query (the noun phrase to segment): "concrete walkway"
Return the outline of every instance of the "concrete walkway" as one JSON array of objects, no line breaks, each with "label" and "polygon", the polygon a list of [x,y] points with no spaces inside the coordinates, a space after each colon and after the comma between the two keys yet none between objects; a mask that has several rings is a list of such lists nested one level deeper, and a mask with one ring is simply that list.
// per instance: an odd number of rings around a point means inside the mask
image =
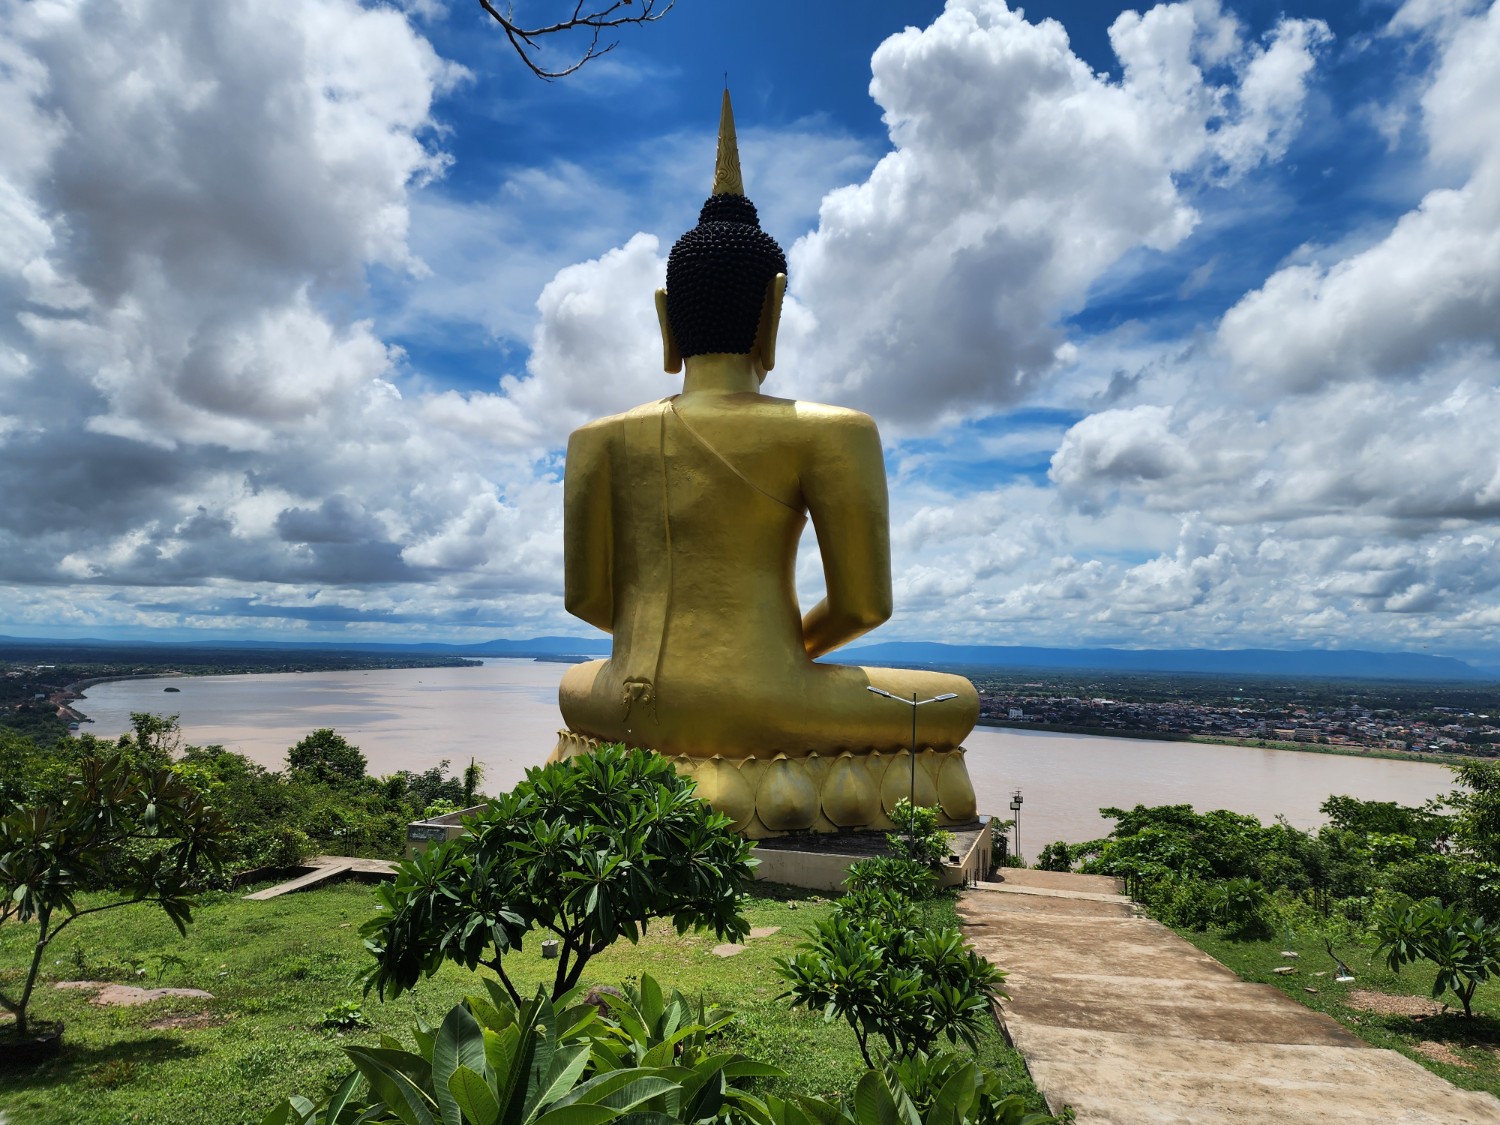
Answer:
[{"label": "concrete walkway", "polygon": [[375,859],[319,855],[308,859],[303,865],[309,869],[303,874],[293,879],[259,891],[243,896],[246,900],[261,901],[304,890],[350,875],[358,876],[393,877],[396,864],[392,861]]},{"label": "concrete walkway", "polygon": [[1081,1125],[1309,1125],[1336,1122],[1345,1125],[1500,1125],[1500,1099],[1461,1090],[1395,1051],[1370,1048],[1329,1017],[1310,1010],[1269,985],[1250,984],[1155,921],[1141,916],[1111,878],[1008,869],[1003,883],[980,883],[959,901],[966,935],[979,953],[1009,973],[1000,1019],[1054,1113],[1071,1104]]}]

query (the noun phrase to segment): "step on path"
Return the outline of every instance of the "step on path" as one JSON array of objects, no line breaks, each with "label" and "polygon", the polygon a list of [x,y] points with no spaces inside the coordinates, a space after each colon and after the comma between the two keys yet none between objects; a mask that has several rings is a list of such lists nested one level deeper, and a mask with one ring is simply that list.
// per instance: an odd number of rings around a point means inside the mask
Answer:
[{"label": "step on path", "polygon": [[1141,916],[1113,878],[1009,869],[1002,883],[979,883],[959,900],[965,935],[979,953],[1009,974],[1004,986],[1012,998],[999,1004],[1000,1019],[1054,1113],[1069,1104],[1084,1125],[1500,1125],[1500,1101],[1488,1094],[1461,1090],[1397,1052],[1370,1047],[1329,1017],[1303,1006],[1270,985],[1249,983],[1154,920]]}]

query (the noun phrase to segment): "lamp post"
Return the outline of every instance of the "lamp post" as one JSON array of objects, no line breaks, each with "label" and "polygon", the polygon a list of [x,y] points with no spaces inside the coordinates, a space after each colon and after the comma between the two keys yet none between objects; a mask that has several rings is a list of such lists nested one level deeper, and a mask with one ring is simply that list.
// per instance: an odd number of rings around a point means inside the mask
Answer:
[{"label": "lamp post", "polygon": [[[923,705],[957,698],[956,693],[946,693],[918,701],[916,691],[909,700],[872,685],[867,685],[868,691],[905,704],[911,708],[912,728],[909,756],[910,760],[910,777],[909,814],[915,813],[915,758],[917,742],[917,708]],[[909,815],[908,830],[909,839],[913,839],[914,825],[914,815]]]},{"label": "lamp post", "polygon": [[1017,788],[1013,793],[1009,806],[1013,813],[1013,825],[1015,836],[1015,853],[1017,860],[1021,860],[1021,851],[1019,845],[1019,828],[1020,814],[1023,801],[1021,790]]}]

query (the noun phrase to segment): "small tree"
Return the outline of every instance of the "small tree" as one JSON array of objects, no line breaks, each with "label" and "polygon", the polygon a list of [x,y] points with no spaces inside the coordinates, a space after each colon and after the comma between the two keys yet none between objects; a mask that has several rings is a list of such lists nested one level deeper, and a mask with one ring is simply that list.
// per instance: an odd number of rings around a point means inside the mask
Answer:
[{"label": "small tree", "polygon": [[1056,841],[1045,846],[1039,856],[1036,866],[1037,870],[1060,872],[1068,872],[1072,870],[1073,858],[1068,845],[1065,841]]},{"label": "small tree", "polygon": [[1000,987],[1005,974],[967,948],[956,927],[923,927],[913,904],[901,896],[875,890],[860,890],[840,900],[832,917],[820,923],[794,957],[776,961],[790,988],[781,995],[811,1010],[823,1010],[826,1022],[841,1016],[852,1028],[867,1066],[876,1066],[869,1049],[872,1034],[881,1037],[895,1060],[930,1051],[941,1035],[976,1049],[979,1033],[989,1020],[989,1005],[996,997],[1006,998]]},{"label": "small tree", "polygon": [[367,761],[360,750],[330,728],[320,728],[311,732],[288,751],[287,764],[290,771],[324,784],[341,785],[364,779]]},{"label": "small tree", "polygon": [[887,834],[888,854],[900,858],[915,860],[933,869],[939,868],[948,855],[952,836],[938,826],[938,809],[934,807],[913,806],[907,798],[899,798],[891,817],[898,828],[898,832]]},{"label": "small tree", "polygon": [[[0,924],[12,920],[36,924],[36,937],[20,991],[0,992],[0,1005],[15,1015],[17,1035],[29,1035],[29,1006],[48,945],[76,918],[143,902],[156,903],[183,933],[191,917],[191,892],[199,876],[219,869],[225,822],[205,804],[200,793],[168,769],[140,771],[118,754],[106,760],[87,758],[80,764],[80,776],[62,802],[21,808],[0,819]],[[80,908],[76,899],[79,892],[98,889],[108,893]]]},{"label": "small tree", "polygon": [[589,959],[621,937],[636,941],[652,919],[669,918],[679,932],[705,927],[721,938],[738,938],[749,930],[739,907],[752,876],[751,846],[733,832],[730,819],[696,798],[694,785],[657,754],[614,747],[529,770],[524,781],[466,822],[468,834],[438,845],[398,866],[394,882],[380,887],[381,911],[362,930],[376,963],[366,974],[366,987],[395,996],[451,959],[472,969],[482,964],[494,970],[516,1003],[521,999],[504,970],[503,957],[534,929],[546,930],[561,941],[553,997],[574,987]]},{"label": "small tree", "polygon": [[1426,959],[1436,966],[1437,974],[1430,994],[1435,1000],[1450,988],[1460,1000],[1465,1016],[1472,1017],[1471,1002],[1478,985],[1493,976],[1500,975],[1500,927],[1480,917],[1470,915],[1455,906],[1443,906],[1433,900],[1400,907],[1387,907],[1376,916],[1373,931],[1392,971],[1397,973],[1403,965]]}]

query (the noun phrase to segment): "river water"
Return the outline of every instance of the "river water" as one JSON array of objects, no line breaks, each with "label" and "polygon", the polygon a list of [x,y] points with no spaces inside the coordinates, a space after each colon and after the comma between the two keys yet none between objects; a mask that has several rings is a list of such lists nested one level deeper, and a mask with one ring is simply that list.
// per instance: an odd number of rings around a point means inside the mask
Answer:
[{"label": "river water", "polygon": [[[282,768],[287,749],[314,728],[332,727],[367,754],[370,772],[421,771],[447,758],[455,771],[474,759],[484,765],[488,792],[509,789],[529,767],[546,761],[560,725],[555,693],[566,664],[497,659],[478,667],[251,675],[118,681],[92,686],[75,707],[95,721],[84,729],[109,738],[129,730],[132,710],[178,715],[186,742],[199,745],[222,744],[271,769]],[[966,741],[971,776],[982,812],[1007,817],[1012,791],[1023,791],[1019,842],[1028,857],[1052,840],[1083,841],[1106,834],[1112,822],[1097,815],[1099,807],[1187,803],[1201,810],[1225,808],[1270,820],[1280,814],[1298,828],[1312,828],[1323,822],[1317,806],[1332,793],[1415,804],[1453,789],[1452,773],[1439,764],[1262,749],[980,727]]]}]

